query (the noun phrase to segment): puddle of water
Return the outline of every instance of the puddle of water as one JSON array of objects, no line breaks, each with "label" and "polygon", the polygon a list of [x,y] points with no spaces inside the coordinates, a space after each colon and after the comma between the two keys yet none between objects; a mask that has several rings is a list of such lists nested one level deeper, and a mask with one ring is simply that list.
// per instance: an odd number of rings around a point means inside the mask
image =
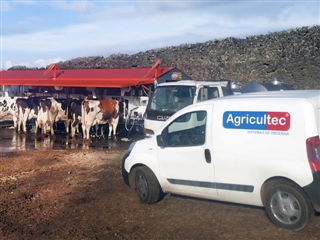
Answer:
[{"label": "puddle of water", "polygon": [[35,134],[31,132],[24,133],[16,133],[14,129],[4,128],[0,128],[0,152],[24,151],[37,150],[60,149],[114,149],[123,150],[127,149],[132,141],[139,139],[139,136],[128,139],[129,138],[117,138],[117,140],[109,139],[98,139],[93,138],[91,141],[83,140],[82,138],[76,139],[72,139],[65,134],[57,134],[53,137],[44,137]]}]

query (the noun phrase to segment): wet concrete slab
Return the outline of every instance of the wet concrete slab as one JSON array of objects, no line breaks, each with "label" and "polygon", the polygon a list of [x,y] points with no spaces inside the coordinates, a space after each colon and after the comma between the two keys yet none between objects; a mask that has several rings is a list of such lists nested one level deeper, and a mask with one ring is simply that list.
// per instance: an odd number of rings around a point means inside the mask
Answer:
[{"label": "wet concrete slab", "polygon": [[124,150],[128,148],[131,142],[143,138],[140,136],[134,136],[129,138],[124,136],[120,136],[115,139],[117,140],[112,139],[98,138],[93,137],[89,140],[83,140],[81,134],[74,139],[70,138],[66,133],[58,133],[54,136],[42,136],[29,131],[30,132],[24,133],[17,133],[14,129],[9,127],[10,128],[0,128],[0,152],[25,151],[39,150],[56,149],[115,149]]}]

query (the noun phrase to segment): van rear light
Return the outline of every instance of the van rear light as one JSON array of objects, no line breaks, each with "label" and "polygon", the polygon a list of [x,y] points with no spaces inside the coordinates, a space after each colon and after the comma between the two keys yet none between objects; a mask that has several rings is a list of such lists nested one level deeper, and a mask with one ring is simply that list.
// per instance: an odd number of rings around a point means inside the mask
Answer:
[{"label": "van rear light", "polygon": [[308,138],[306,141],[306,146],[308,158],[309,163],[312,171],[315,172],[320,171],[320,141],[319,136],[313,136],[315,137]]}]

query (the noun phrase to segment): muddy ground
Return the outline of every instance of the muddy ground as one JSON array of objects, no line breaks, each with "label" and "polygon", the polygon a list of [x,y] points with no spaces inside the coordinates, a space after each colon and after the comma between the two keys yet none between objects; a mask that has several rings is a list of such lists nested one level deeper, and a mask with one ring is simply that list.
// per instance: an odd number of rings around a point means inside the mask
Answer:
[{"label": "muddy ground", "polygon": [[[78,147],[84,145],[79,143],[77,147],[43,148],[29,147],[22,149],[13,148],[9,151],[2,151],[0,157],[0,239],[140,239],[320,239],[320,217],[316,216],[307,229],[299,232],[291,232],[278,228],[270,222],[263,208],[252,207],[174,196],[167,196],[161,201],[152,205],[146,205],[139,202],[136,192],[132,190],[123,183],[121,173],[121,159],[129,142],[124,141],[120,144],[109,139],[109,143],[105,143],[97,147]],[[0,141],[1,146],[8,144],[3,137]],[[18,139],[13,134],[11,139]],[[11,140],[16,144],[17,140]]]}]

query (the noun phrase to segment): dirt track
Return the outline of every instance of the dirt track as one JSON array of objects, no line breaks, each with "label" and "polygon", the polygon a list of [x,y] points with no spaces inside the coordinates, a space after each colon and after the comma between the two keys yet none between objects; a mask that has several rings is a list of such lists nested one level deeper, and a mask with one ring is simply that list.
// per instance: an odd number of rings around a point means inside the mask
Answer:
[{"label": "dirt track", "polygon": [[135,192],[123,183],[121,175],[121,158],[126,150],[108,149],[68,149],[64,150],[41,150],[1,153],[0,164],[0,239],[7,239],[153,239],[319,239],[320,227],[320,219],[318,215],[306,230],[299,232],[291,232],[277,228],[269,220],[264,209],[174,196],[166,196],[161,202],[151,205],[140,204]]}]

